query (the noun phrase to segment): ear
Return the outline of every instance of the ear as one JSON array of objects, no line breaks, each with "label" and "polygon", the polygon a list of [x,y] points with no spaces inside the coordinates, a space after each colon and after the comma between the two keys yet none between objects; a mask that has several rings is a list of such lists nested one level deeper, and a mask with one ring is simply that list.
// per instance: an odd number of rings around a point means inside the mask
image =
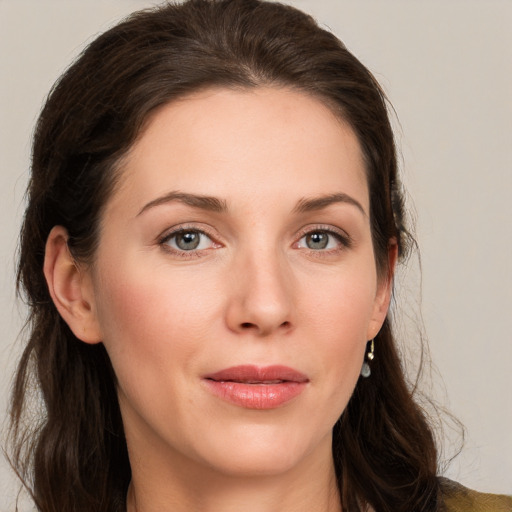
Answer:
[{"label": "ear", "polygon": [[89,273],[82,270],[71,254],[67,244],[68,236],[67,230],[61,226],[55,226],[51,231],[48,237],[45,250],[44,273],[51,297],[59,313],[77,338],[89,344],[94,344],[102,341],[101,331],[100,331],[94,306],[94,298],[92,282]]},{"label": "ear", "polygon": [[398,245],[395,239],[391,239],[388,246],[388,259],[387,272],[379,278],[373,313],[369,326],[367,336],[367,340],[371,340],[377,335],[383,324],[387,315],[392,295],[393,287],[393,281],[398,255]]}]

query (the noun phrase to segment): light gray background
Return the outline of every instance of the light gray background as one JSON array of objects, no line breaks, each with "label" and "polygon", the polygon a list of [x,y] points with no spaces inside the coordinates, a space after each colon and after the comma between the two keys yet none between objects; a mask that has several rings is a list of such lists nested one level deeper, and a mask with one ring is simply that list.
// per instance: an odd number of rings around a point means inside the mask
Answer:
[{"label": "light gray background", "polygon": [[[467,426],[465,449],[448,470],[447,475],[480,490],[512,494],[512,337],[511,332],[512,290],[512,231],[511,227],[512,157],[512,0],[297,0],[289,2],[313,14],[320,22],[330,27],[375,74],[388,94],[398,114],[397,135],[403,154],[404,180],[417,210],[417,234],[422,254],[422,311],[433,360],[438,370],[427,389]],[[9,382],[21,343],[14,341],[22,323],[23,309],[15,303],[13,274],[16,239],[22,213],[32,129],[42,102],[53,82],[89,40],[132,10],[156,4],[146,0],[0,0],[0,197],[1,231],[0,258],[0,411],[6,411]],[[408,316],[417,317],[419,294],[415,259],[402,295]],[[10,510],[16,488],[6,462],[0,460],[0,509]],[[454,450],[456,435],[448,429],[445,449],[448,455]]]}]

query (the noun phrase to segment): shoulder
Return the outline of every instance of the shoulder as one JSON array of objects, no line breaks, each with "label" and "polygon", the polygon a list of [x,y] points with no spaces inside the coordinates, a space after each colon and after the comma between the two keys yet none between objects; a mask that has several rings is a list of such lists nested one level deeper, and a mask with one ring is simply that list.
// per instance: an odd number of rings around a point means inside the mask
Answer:
[{"label": "shoulder", "polygon": [[471,490],[457,483],[441,477],[440,481],[443,507],[441,508],[442,512],[512,512],[512,496],[499,495],[483,493]]}]

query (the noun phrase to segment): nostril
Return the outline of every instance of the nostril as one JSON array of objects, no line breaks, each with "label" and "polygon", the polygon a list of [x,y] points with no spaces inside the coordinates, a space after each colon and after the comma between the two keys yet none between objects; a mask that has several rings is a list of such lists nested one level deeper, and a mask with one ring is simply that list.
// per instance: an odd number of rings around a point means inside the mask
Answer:
[{"label": "nostril", "polygon": [[268,322],[242,322],[238,324],[238,331],[247,333],[251,332],[258,333],[262,335],[266,335],[272,333],[277,329],[283,332],[287,332],[291,330],[292,324],[291,322],[286,320],[280,323]]},{"label": "nostril", "polygon": [[[257,324],[256,324],[249,322],[244,322],[240,324],[240,327],[244,330],[253,329],[258,327]],[[282,328],[289,328],[291,325],[289,321],[285,321],[279,326]]]}]

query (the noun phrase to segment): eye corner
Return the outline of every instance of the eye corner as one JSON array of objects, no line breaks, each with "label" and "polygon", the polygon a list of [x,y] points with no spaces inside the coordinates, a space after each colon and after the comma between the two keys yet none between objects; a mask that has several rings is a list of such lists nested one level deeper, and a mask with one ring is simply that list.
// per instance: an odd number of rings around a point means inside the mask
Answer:
[{"label": "eye corner", "polygon": [[219,242],[209,231],[203,227],[184,225],[178,225],[166,231],[160,236],[156,240],[157,245],[168,254],[181,258],[199,258],[205,255],[209,250],[222,248],[223,244]]},{"label": "eye corner", "polygon": [[353,241],[349,234],[345,231],[339,228],[333,226],[321,225],[316,225],[304,228],[299,232],[297,241],[292,245],[296,248],[305,249],[314,253],[322,253],[322,254],[342,251],[346,249],[350,249],[353,245]]}]

